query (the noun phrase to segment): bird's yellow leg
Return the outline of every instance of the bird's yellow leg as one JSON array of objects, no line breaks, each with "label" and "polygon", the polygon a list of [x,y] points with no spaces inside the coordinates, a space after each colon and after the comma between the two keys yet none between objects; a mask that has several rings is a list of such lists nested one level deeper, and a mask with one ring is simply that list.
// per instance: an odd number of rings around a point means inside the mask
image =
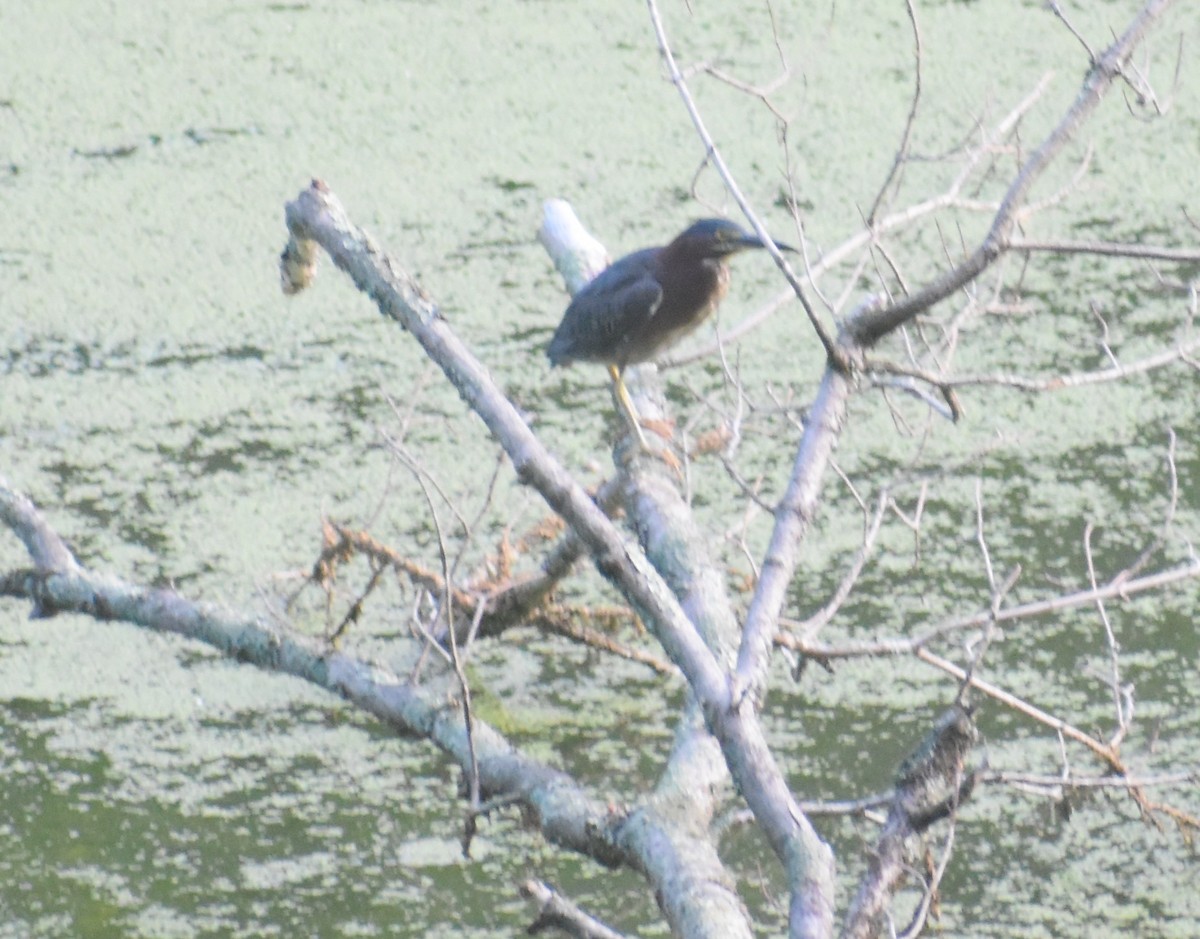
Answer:
[{"label": "bird's yellow leg", "polygon": [[[683,477],[682,466],[670,449],[662,447],[650,448],[642,429],[644,425],[651,428],[667,439],[671,439],[671,421],[643,421],[637,413],[620,371],[615,365],[609,365],[609,372],[613,382],[615,396],[621,409],[625,415],[636,436],[640,449],[645,453],[651,454],[663,460],[678,476]],[[666,434],[653,425],[667,425]]]},{"label": "bird's yellow leg", "polygon": [[613,364],[609,364],[608,369],[614,388],[614,392],[620,407],[624,413],[634,431],[640,446],[644,451],[649,449],[648,444],[642,430],[641,422],[624,382],[619,368]]}]

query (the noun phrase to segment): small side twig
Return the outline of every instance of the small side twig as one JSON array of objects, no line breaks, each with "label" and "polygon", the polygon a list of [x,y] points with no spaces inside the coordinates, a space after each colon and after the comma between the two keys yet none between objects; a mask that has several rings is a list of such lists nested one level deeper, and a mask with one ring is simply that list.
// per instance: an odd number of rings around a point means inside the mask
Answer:
[{"label": "small side twig", "polygon": [[560,930],[575,939],[624,939],[623,935],[583,911],[575,904],[543,882],[531,879],[520,885],[521,896],[540,904],[537,919],[526,929],[529,934],[534,935],[551,930]]}]

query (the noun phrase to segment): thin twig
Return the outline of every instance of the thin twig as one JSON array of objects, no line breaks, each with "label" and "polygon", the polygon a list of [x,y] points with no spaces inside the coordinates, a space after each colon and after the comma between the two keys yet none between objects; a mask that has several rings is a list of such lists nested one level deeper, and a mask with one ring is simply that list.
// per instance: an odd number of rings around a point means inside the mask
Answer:
[{"label": "thin twig", "polygon": [[830,361],[842,364],[843,356],[813,308],[802,286],[787,261],[771,239],[769,233],[743,193],[728,167],[708,130],[675,59],[655,0],[646,0],[660,53],[667,67],[668,73],[679,94],[706,151],[706,159],[710,160],[723,181],[728,191],[757,234],[763,241],[768,252],[784,275],[804,310]]},{"label": "thin twig", "polygon": [[[822,661],[849,658],[913,654],[925,646],[949,634],[979,627],[994,616],[997,624],[1039,617],[1095,603],[1097,599],[1130,599],[1135,595],[1200,577],[1200,557],[1194,557],[1188,563],[1153,574],[1126,580],[1121,573],[1103,586],[1001,609],[994,614],[990,609],[964,617],[952,619],[912,637],[901,637],[832,644],[809,642],[792,633],[782,633],[776,638],[780,645]],[[803,623],[784,618],[782,622],[791,629],[798,629]]]},{"label": "thin twig", "polygon": [[1011,239],[1008,245],[1009,250],[1030,253],[1040,252],[1060,254],[1084,254],[1146,260],[1157,260],[1182,263],[1200,263],[1200,248],[1169,247],[1113,242],[1038,241],[1023,239]]},{"label": "thin twig", "polygon": [[796,626],[795,631],[807,640],[811,640],[836,614],[850,594],[872,552],[887,509],[891,502],[888,490],[882,489],[877,497],[875,511],[867,515],[865,528],[860,545],[849,568],[827,603]]},{"label": "thin twig", "polygon": [[984,239],[966,260],[945,272],[917,292],[881,310],[864,311],[847,324],[857,339],[869,346],[971,282],[1004,253],[1021,209],[1032,187],[1094,111],[1121,72],[1123,65],[1149,29],[1171,5],[1174,0],[1150,0],[1116,41],[1096,59],[1073,105],[1036,150],[1030,155],[1009,187]]},{"label": "thin twig", "polygon": [[892,165],[871,206],[867,213],[865,221],[866,227],[872,228],[877,214],[889,190],[909,156],[909,148],[922,92],[922,69],[923,55],[921,35],[915,7],[912,0],[906,0],[905,5],[912,29],[913,38],[914,86],[909,110]]},{"label": "thin twig", "polygon": [[1083,387],[1122,380],[1135,375],[1148,373],[1178,362],[1188,363],[1187,354],[1200,349],[1200,335],[1178,343],[1173,347],[1126,364],[1120,364],[1104,369],[1059,375],[1046,378],[1034,378],[1008,373],[945,375],[871,359],[867,367],[869,371],[892,375],[901,375],[927,383],[939,389],[953,389],[974,386],[996,386],[1031,392],[1042,392]]}]

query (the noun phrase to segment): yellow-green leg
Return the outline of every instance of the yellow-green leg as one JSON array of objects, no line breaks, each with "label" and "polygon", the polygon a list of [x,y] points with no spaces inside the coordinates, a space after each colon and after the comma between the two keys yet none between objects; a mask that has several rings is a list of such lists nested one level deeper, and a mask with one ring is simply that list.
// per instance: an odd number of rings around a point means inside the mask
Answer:
[{"label": "yellow-green leg", "polygon": [[624,382],[620,369],[614,364],[609,364],[608,369],[614,388],[614,393],[621,409],[627,418],[636,436],[641,448],[645,451],[649,450],[648,444],[642,430],[641,422]]}]

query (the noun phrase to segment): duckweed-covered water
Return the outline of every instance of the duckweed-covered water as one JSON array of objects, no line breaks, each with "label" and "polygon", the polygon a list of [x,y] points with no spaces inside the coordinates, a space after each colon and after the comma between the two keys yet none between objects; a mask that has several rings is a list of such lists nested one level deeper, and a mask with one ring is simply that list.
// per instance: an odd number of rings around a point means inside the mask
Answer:
[{"label": "duckweed-covered water", "polygon": [[[87,564],[138,582],[171,584],[187,595],[276,616],[319,552],[321,513],[353,523],[436,568],[439,542],[421,487],[382,443],[395,437],[468,521],[479,515],[498,452],[407,336],[388,324],[327,264],[310,292],[285,300],[277,286],[284,203],[317,175],[422,284],[555,449],[591,483],[608,473],[613,416],[600,369],[549,373],[542,350],[566,302],[560,282],[534,238],[543,199],[566,196],[615,254],[665,239],[695,216],[737,212],[710,171],[695,177],[705,154],[660,64],[645,9],[637,3],[65,3],[0,5],[0,474],[34,498]],[[555,850],[508,812],[485,821],[469,861],[461,858],[459,774],[428,747],[396,739],[339,701],[293,680],[261,674],[173,638],[71,616],[31,622],[23,603],[0,603],[0,936],[517,935],[532,917],[515,886],[533,872],[619,928],[648,937],[666,932],[642,882]],[[1082,537],[1089,522],[1100,577],[1126,566],[1154,539],[1168,510],[1171,431],[1179,486],[1173,525],[1150,568],[1183,560],[1200,531],[1200,378],[1181,365],[1127,380],[1038,396],[989,386],[962,391],[966,417],[954,427],[898,393],[857,398],[825,503],[799,573],[789,614],[801,618],[822,605],[853,559],[867,503],[885,483],[919,535],[890,515],[875,558],[825,639],[903,634],[988,605],[989,591],[976,535],[977,490],[996,576],[1022,567],[1010,604],[1078,588],[1087,580]],[[697,76],[693,90],[733,171],[780,238],[795,239],[783,174],[789,167],[813,255],[855,233],[891,163],[913,91],[911,27],[901,4],[775,6],[790,79],[771,99],[790,122],[784,141],[770,112],[733,88]],[[1148,825],[1122,790],[1106,790],[1057,806],[1014,789],[987,787],[964,809],[940,903],[947,936],[1195,936],[1200,930],[1195,850],[1168,821]],[[681,687],[644,669],[522,630],[478,649],[471,664],[482,708],[514,741],[608,793],[662,766]],[[1181,34],[1185,53],[1167,117],[1150,123],[1130,116],[1117,91],[1033,197],[1046,201],[1090,159],[1069,195],[1030,221],[1028,237],[1196,244],[1197,22],[1180,6],[1137,61],[1167,95]],[[1104,340],[1124,362],[1170,347],[1187,317],[1190,267],[1041,256],[963,332],[953,365],[960,372],[1045,376],[1105,368]],[[1020,137],[1031,148],[1072,101],[1088,61],[1075,39],[1040,5],[920,4],[923,109],[904,179],[904,200],[932,193],[952,175],[939,157],[996,121],[1054,70]],[[955,694],[954,682],[908,660],[874,659],[777,679],[767,715],[801,798],[846,798],[885,789],[898,762]],[[1196,584],[1108,608],[1138,705],[1124,757],[1141,772],[1194,769],[1200,737]],[[1107,646],[1097,611],[1083,608],[1006,630],[988,653],[986,677],[1095,733],[1112,728]],[[754,403],[739,466],[769,501],[783,487],[796,431],[770,404],[811,398],[822,360],[794,304],[728,354]],[[766,4],[663,4],[679,56],[765,86],[782,71]],[[690,466],[691,497],[738,584],[769,530],[716,459]],[[979,755],[994,769],[1057,774],[1063,759],[1051,731],[985,702]],[[700,434],[737,404],[714,358],[666,374],[680,429]],[[544,516],[540,503],[502,467],[462,569],[475,569],[508,527],[515,541]],[[724,848],[767,935],[782,927],[775,860],[753,831],[733,829]],[[404,669],[410,597],[389,584],[354,637],[363,653]],[[913,284],[985,228],[988,215],[963,213],[952,227],[914,233],[898,261]],[[740,257],[724,316],[730,324],[781,288],[767,258]],[[866,821],[819,821],[838,852],[844,905],[875,829]],[[1129,3],[1069,12],[1098,48],[1133,15]],[[325,628],[323,599],[310,591],[290,611],[292,625],[315,634]],[[1200,812],[1194,779],[1149,796]],[[590,601],[613,600],[585,569],[566,593]],[[27,563],[18,543],[0,538],[4,569]],[[462,529],[442,502],[442,529],[456,551]],[[1073,772],[1101,772],[1079,748],[1067,748]],[[366,582],[362,568],[341,584],[343,604]],[[996,198],[1002,170],[970,197]],[[845,289],[845,271],[821,284],[831,298]]]}]

